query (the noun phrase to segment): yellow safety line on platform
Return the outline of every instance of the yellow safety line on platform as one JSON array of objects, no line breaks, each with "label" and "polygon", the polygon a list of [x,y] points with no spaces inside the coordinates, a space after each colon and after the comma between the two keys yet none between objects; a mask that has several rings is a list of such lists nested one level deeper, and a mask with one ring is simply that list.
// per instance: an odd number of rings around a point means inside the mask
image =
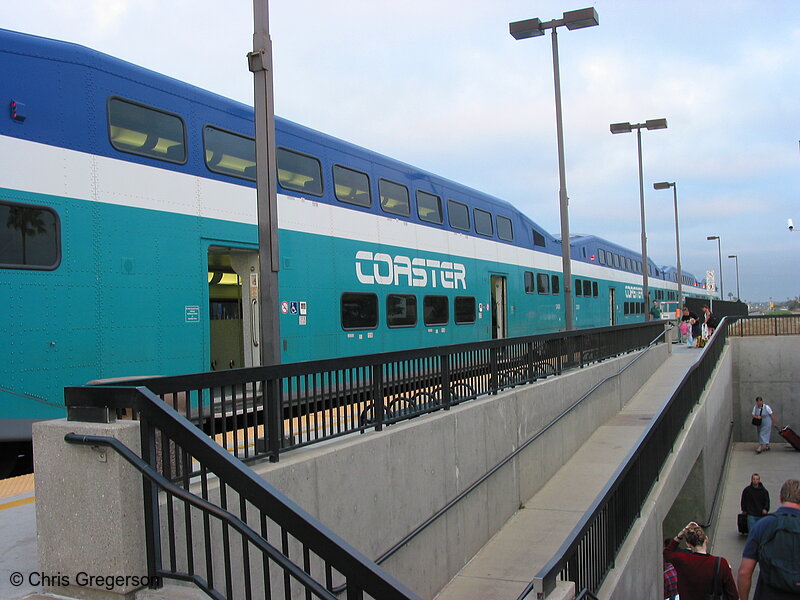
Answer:
[{"label": "yellow safety line on platform", "polygon": [[29,474],[0,480],[0,500],[6,498],[12,497],[31,492],[34,490],[34,475],[31,473]]},{"label": "yellow safety line on platform", "polygon": [[0,511],[28,504],[35,502],[35,496],[30,496],[32,497],[25,498],[18,500],[2,504],[0,504]]}]

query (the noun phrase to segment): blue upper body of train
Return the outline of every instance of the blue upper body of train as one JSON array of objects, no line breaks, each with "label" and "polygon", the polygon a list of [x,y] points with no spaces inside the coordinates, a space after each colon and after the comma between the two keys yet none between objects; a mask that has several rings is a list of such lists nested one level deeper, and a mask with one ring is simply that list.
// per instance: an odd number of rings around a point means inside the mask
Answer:
[{"label": "blue upper body of train", "polygon": [[[259,296],[253,108],[80,46],[0,29],[0,96],[8,108],[0,117],[0,300],[6,355],[0,368],[0,440],[29,440],[32,421],[64,416],[62,387],[103,378],[186,373],[259,364],[257,305]],[[288,362],[557,331],[563,328],[564,298],[559,241],[504,201],[376,153],[278,118],[276,122],[280,266],[278,299],[282,361]],[[592,327],[644,320],[641,255],[595,236],[576,236],[572,241],[575,326]],[[678,298],[674,275],[650,261],[651,296],[666,301]],[[684,273],[684,294],[706,295],[691,275]]]}]

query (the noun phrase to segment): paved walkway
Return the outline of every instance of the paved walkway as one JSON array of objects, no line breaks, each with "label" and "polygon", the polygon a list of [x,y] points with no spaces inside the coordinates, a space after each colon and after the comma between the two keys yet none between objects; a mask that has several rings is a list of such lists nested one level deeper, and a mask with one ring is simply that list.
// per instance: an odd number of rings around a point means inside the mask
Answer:
[{"label": "paved walkway", "polygon": [[[780,437],[773,433],[770,453],[755,454],[756,443],[736,442],[729,457],[727,474],[725,479],[720,511],[709,532],[712,554],[724,556],[730,564],[735,576],[739,566],[746,538],[738,533],[736,519],[740,509],[740,499],[743,488],[749,484],[752,473],[759,473],[763,483],[770,495],[770,510],[774,511],[779,505],[779,490],[784,481],[791,478],[800,480],[800,452],[794,450],[789,444],[781,442],[775,443]],[[751,593],[756,587],[754,577]]]},{"label": "paved walkway", "polygon": [[527,502],[439,594],[436,600],[515,600],[537,572],[552,558],[646,428],[659,408],[672,394],[690,366],[699,359],[702,352],[675,344],[672,353],[620,413],[598,429],[576,453],[542,489]]}]

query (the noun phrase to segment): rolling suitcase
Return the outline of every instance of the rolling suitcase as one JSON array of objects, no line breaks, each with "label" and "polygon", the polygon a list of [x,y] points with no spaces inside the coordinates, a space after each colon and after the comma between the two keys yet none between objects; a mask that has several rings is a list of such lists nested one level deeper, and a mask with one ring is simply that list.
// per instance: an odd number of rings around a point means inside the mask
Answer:
[{"label": "rolling suitcase", "polygon": [[738,530],[740,534],[747,535],[749,531],[747,519],[747,514],[743,513],[739,513],[737,516],[737,524]]},{"label": "rolling suitcase", "polygon": [[779,435],[785,439],[789,443],[793,446],[795,450],[800,451],[800,436],[789,427],[786,426],[778,430]]}]

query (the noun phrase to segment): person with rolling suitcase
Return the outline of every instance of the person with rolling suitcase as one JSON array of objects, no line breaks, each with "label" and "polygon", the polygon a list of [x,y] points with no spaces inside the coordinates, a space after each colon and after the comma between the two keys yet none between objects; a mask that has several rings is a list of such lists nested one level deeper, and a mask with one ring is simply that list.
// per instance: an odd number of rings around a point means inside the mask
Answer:
[{"label": "person with rolling suitcase", "polygon": [[769,494],[764,486],[758,473],[754,473],[751,477],[751,483],[743,489],[741,496],[741,516],[745,516],[744,523],[739,522],[739,533],[747,534],[752,529],[758,519],[769,513],[770,501]]},{"label": "person with rolling suitcase", "polygon": [[[761,396],[756,397],[756,403],[752,411],[752,424],[757,427],[758,442],[759,443],[755,453],[759,454],[763,451],[770,451],[769,443],[773,424],[773,416],[774,412],[770,406],[766,404]],[[777,423],[774,424],[777,428]]]}]

